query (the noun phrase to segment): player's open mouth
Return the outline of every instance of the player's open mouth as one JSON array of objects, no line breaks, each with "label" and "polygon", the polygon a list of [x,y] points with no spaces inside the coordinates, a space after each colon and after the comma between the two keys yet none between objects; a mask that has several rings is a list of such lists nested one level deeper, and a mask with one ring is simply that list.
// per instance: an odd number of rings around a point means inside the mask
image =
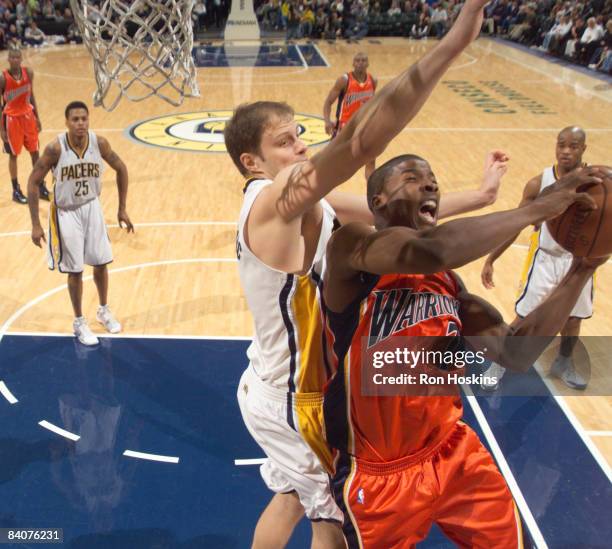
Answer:
[{"label": "player's open mouth", "polygon": [[425,221],[430,224],[435,222],[437,211],[437,201],[433,200],[427,200],[420,205],[419,212],[419,216]]}]

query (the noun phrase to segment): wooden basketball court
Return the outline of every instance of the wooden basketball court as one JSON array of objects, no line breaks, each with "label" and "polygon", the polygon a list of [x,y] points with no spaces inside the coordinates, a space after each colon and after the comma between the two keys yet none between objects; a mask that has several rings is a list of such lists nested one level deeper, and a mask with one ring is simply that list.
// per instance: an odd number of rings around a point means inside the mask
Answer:
[{"label": "wooden basketball court", "polygon": [[[242,181],[228,155],[222,153],[190,152],[146,145],[131,138],[127,129],[144,120],[187,113],[230,110],[241,102],[265,99],[290,102],[298,113],[320,118],[325,96],[337,77],[351,67],[352,56],[361,49],[369,55],[370,69],[382,86],[435,43],[392,38],[359,45],[321,43],[317,45],[330,67],[199,68],[201,98],[188,100],[178,109],[154,98],[137,104],[123,101],[113,113],[91,109],[91,129],[107,137],[129,168],[128,212],[137,229],[133,236],[116,227],[117,194],[111,169],[105,172],[102,201],[115,256],[110,279],[110,303],[127,334],[193,336],[250,336],[253,327],[239,284],[234,251],[235,225],[242,197]],[[553,163],[557,131],[568,125],[581,125],[587,133],[586,162],[612,165],[612,120],[610,116],[611,84],[488,39],[480,39],[454,64],[415,120],[388,148],[380,161],[408,151],[428,158],[444,191],[468,190],[478,184],[486,151],[497,147],[507,152],[512,160],[496,204],[489,211],[517,206],[525,182]],[[1,278],[0,321],[3,333],[71,333],[72,312],[65,286],[65,276],[48,270],[45,253],[31,244],[28,208],[11,202],[7,156],[0,164],[0,245],[4,262]],[[90,103],[94,88],[91,60],[83,47],[69,46],[53,49],[24,50],[24,64],[35,71],[34,89],[43,126],[42,148],[64,128],[64,106],[73,99]],[[529,235],[527,230],[496,264],[496,289],[487,292],[480,283],[481,260],[459,271],[468,287],[493,302],[510,322],[514,316],[513,305]],[[612,464],[612,397],[568,397],[564,400],[588,444],[598,449]],[[612,268],[608,262],[598,273],[594,317],[583,323],[583,335],[612,336],[612,300],[606,290],[612,282]],[[93,323],[97,295],[90,276],[85,284],[84,311]],[[27,153],[19,157],[19,180],[24,190],[31,167]],[[366,186],[361,172],[342,188],[360,194]],[[608,356],[592,366],[600,369],[611,367]],[[46,227],[48,205],[41,202],[41,219]],[[315,123],[310,130],[315,139],[321,139],[320,130]],[[566,395],[576,394],[562,386],[558,389]]]}]

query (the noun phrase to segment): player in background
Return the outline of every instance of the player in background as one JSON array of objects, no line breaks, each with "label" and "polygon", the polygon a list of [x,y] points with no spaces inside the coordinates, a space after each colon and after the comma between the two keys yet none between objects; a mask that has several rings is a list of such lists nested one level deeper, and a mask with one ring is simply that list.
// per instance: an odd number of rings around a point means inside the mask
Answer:
[{"label": "player in background", "polygon": [[[440,194],[435,176],[426,160],[411,154],[393,158],[375,171],[368,181],[368,199],[375,218],[375,228],[363,223],[350,223],[336,230],[329,241],[323,289],[331,371],[336,373],[325,392],[324,409],[326,439],[338,450],[333,481],[335,499],[346,517],[343,528],[349,549],[412,547],[426,538],[434,521],[458,547],[510,549],[523,546],[520,519],[506,482],[475,433],[461,421],[462,403],[458,385],[451,385],[441,397],[439,387],[424,385],[421,393],[402,390],[381,397],[364,394],[365,376],[386,370],[367,369],[363,359],[365,349],[408,347],[438,349],[448,336],[478,336],[478,350],[486,349],[503,364],[525,371],[550,339],[534,337],[532,344],[512,345],[515,336],[553,336],[564,324],[582,288],[602,260],[574,260],[564,280],[541,305],[513,327],[506,325],[498,311],[486,301],[469,293],[452,269],[481,257],[488,246],[482,236],[511,217],[525,226],[555,217],[576,201],[594,206],[592,199],[576,191],[578,186],[603,180],[602,173],[590,168],[563,178],[555,191],[521,209],[452,221],[436,227]],[[410,367],[420,381],[425,364],[419,363]],[[395,346],[391,338],[410,337]]]},{"label": "player in background", "polygon": [[[2,98],[2,120],[0,126],[0,137],[4,144],[4,151],[9,154],[9,170],[13,192],[12,196],[13,201],[23,204],[28,202],[22,192],[18,180],[18,171],[17,158],[24,146],[30,154],[33,167],[39,158],[39,134],[42,128],[33,90],[34,73],[32,69],[22,66],[22,52],[18,49],[10,49],[8,55],[9,69],[3,71],[0,77],[0,94]],[[43,179],[39,183],[39,194],[42,199],[49,200],[49,194]]]},{"label": "player in background", "polygon": [[110,243],[99,198],[105,161],[115,170],[119,198],[118,221],[120,228],[124,222],[128,232],[133,232],[134,228],[126,211],[128,184],[127,168],[106,139],[89,130],[89,112],[87,106],[79,101],[73,101],[65,108],[67,132],[59,135],[45,149],[43,154],[37,162],[28,181],[28,201],[32,224],[32,241],[37,247],[42,247],[41,241],[45,241],[44,231],[40,222],[38,184],[51,169],[54,179],[53,201],[50,208],[48,254],[49,268],[68,274],[68,289],[74,313],[73,332],[83,345],[96,345],[98,341],[82,312],[82,296],[83,290],[82,275],[85,264],[93,266],[93,275],[99,298],[99,306],[95,317],[111,333],[121,332],[121,325],[114,317],[107,304],[108,290],[108,265],[113,259]]},{"label": "player in background", "polygon": [[[546,224],[538,224],[535,228],[530,240],[530,246],[523,270],[519,292],[515,305],[516,317],[512,325],[524,318],[552,292],[566,275],[572,264],[573,256],[559,245],[552,237]],[[557,163],[545,169],[543,173],[529,180],[525,186],[519,207],[529,204],[546,188],[552,185],[561,177],[584,165],[583,156],[586,149],[586,134],[579,126],[565,127],[558,135],[555,150]],[[560,330],[562,338],[559,353],[552,365],[551,372],[555,376],[561,378],[569,388],[584,390],[588,383],[575,368],[572,358],[572,354],[580,333],[581,321],[593,315],[593,277],[586,283],[569,317]],[[487,257],[481,273],[482,283],[488,289],[493,288],[494,263],[518,237],[518,233]],[[499,364],[493,363],[488,371],[488,375],[482,385],[483,389],[493,391],[497,389],[505,371]]]},{"label": "player in background", "polygon": [[[324,102],[323,113],[326,133],[334,137],[339,133],[357,111],[374,96],[378,81],[367,70],[369,66],[368,56],[362,52],[358,52],[353,59],[353,71],[345,73],[337,79]],[[375,168],[375,158],[365,165],[365,175],[366,181]],[[336,122],[331,121],[331,109],[333,104],[337,99]]]}]

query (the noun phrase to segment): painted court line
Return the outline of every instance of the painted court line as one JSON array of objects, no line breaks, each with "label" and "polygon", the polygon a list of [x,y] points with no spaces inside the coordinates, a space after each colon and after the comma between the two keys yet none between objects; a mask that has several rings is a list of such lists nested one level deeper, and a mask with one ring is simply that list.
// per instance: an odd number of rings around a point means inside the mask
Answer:
[{"label": "painted court line", "polygon": [[19,400],[13,395],[4,382],[5,381],[0,381],[0,392],[10,404],[16,404]]},{"label": "painted court line", "polygon": [[[96,333],[97,338],[118,339],[174,339],[197,340],[228,340],[251,341],[252,337],[243,336],[211,335],[197,335],[175,334],[122,334]],[[67,337],[74,338],[73,332],[54,332],[32,331],[11,331],[4,334],[9,336],[32,337]]]},{"label": "painted court line", "polygon": [[307,69],[308,67],[308,65],[300,49],[299,45],[298,45],[294,47],[302,63],[303,67]]},{"label": "painted court line", "polygon": [[[598,448],[591,439],[587,432],[583,427],[563,397],[555,395],[556,389],[550,378],[540,374],[541,379],[563,412],[570,423],[606,476],[611,484],[612,482],[612,469]],[[535,367],[541,373],[542,369],[536,361]]]},{"label": "painted court line", "polygon": [[495,458],[500,469],[511,491],[515,501],[527,526],[535,544],[538,549],[545,549],[548,547],[542,534],[516,480],[483,412],[477,400],[469,386],[463,386],[467,400],[471,407]]},{"label": "painted court line", "polygon": [[179,457],[161,455],[139,452],[131,450],[125,450],[123,454],[124,456],[139,459],[161,462],[179,464]]},{"label": "painted court line", "polygon": [[235,459],[233,463],[237,466],[258,465],[264,464],[267,458],[255,458],[253,459]]},{"label": "painted court line", "polygon": [[323,53],[316,44],[312,44],[312,45],[319,55],[326,65],[327,67],[331,67],[331,65]]},{"label": "painted court line", "polygon": [[43,420],[38,423],[40,426],[61,436],[76,442],[81,438],[80,436],[65,430],[45,420]]},{"label": "painted court line", "polygon": [[[149,222],[134,224],[135,229],[141,228],[158,227],[194,226],[235,226],[238,224],[234,221],[179,221],[175,222],[171,221],[165,222]],[[23,236],[28,236],[31,234],[31,230],[24,230],[19,231],[0,233],[0,237]],[[116,228],[120,226],[116,224],[108,224],[107,227],[112,228]]]},{"label": "painted court line", "polygon": [[594,437],[605,437],[612,436],[612,431],[608,431],[588,430],[584,432],[589,436]]}]

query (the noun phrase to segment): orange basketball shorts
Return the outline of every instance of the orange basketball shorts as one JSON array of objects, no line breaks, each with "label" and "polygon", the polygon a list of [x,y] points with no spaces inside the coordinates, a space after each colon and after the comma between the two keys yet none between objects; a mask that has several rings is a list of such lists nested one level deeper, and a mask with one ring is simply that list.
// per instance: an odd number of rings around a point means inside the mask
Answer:
[{"label": "orange basketball shorts", "polygon": [[425,539],[433,523],[437,524],[448,538],[461,548],[501,549],[523,547],[523,534],[520,516],[504,479],[491,456],[473,431],[460,421],[449,437],[436,447],[412,458],[385,463],[367,463],[350,456],[340,456],[333,482],[334,496],[345,517],[343,529],[350,549],[408,549]]},{"label": "orange basketball shorts", "polygon": [[28,152],[36,152],[39,148],[39,136],[34,113],[31,112],[26,114],[17,116],[3,115],[3,122],[7,131],[9,153],[18,156],[24,146]]}]

